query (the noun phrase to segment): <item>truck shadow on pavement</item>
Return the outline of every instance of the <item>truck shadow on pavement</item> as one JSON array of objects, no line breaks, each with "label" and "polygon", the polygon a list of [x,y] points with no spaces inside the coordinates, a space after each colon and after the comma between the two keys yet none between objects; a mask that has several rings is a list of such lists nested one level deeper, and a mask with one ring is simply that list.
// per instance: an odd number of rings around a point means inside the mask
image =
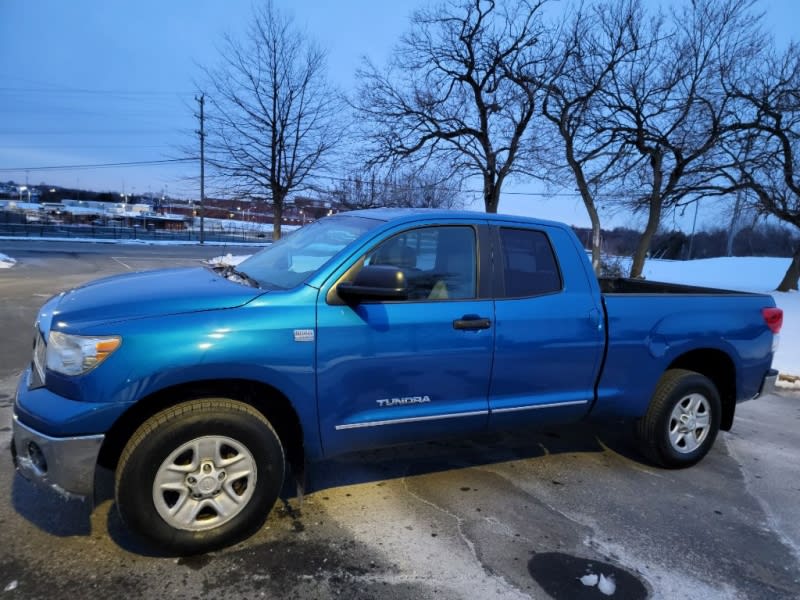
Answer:
[{"label": "truck shadow on pavement", "polygon": [[[578,454],[611,452],[644,465],[644,460],[637,452],[629,426],[603,426],[579,424],[545,429],[481,435],[473,437],[413,444],[360,452],[333,458],[309,466],[305,494],[354,485],[398,479],[412,475],[424,475],[515,461],[541,458],[564,453]],[[116,544],[126,551],[146,556],[166,556],[161,552],[131,535],[120,518],[114,504],[113,473],[100,468],[95,479],[95,501],[64,498],[27,481],[16,473],[13,480],[12,503],[17,513],[43,531],[56,537],[91,536],[93,512],[101,507],[107,510],[106,522],[108,534]],[[299,504],[294,480],[288,475],[277,506],[290,518],[294,518],[292,504]]]},{"label": "truck shadow on pavement", "polygon": [[600,453],[610,451],[625,458],[644,465],[647,460],[637,452],[631,426],[625,425],[600,427],[596,425],[579,424],[554,428],[479,435],[475,437],[415,444],[360,452],[337,457],[311,465],[306,492],[314,492],[331,488],[405,477],[409,475],[422,475],[462,468],[485,466],[513,461],[544,458],[550,455]]}]

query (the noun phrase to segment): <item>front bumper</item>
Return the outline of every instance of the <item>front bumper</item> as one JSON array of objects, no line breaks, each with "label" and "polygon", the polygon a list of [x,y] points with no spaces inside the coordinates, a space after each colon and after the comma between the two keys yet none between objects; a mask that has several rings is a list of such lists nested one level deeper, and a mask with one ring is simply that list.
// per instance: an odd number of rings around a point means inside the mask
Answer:
[{"label": "front bumper", "polygon": [[59,492],[71,495],[88,496],[93,495],[95,470],[104,435],[97,435],[54,438],[38,432],[20,422],[16,414],[13,417],[13,434],[11,450],[15,468],[26,479],[53,487]]}]

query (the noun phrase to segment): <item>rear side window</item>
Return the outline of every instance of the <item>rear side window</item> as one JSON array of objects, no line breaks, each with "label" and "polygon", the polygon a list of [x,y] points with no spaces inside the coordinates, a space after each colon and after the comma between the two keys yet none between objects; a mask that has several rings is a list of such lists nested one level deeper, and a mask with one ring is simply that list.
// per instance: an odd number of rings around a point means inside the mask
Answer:
[{"label": "rear side window", "polygon": [[503,297],[510,298],[527,297],[556,292],[562,290],[562,282],[552,247],[546,234],[540,231],[506,228],[501,228],[499,232],[502,254],[503,276],[505,286]]}]

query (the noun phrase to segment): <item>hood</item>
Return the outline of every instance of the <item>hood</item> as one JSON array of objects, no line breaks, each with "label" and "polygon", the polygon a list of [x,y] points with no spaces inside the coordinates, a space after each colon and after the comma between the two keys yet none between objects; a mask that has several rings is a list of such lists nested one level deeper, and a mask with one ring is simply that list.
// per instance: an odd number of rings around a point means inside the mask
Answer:
[{"label": "hood", "polygon": [[263,289],[253,288],[226,280],[208,269],[200,267],[178,268],[119,275],[97,280],[66,292],[61,296],[52,314],[53,321],[65,322],[69,329],[99,323],[135,319],[162,315],[232,308],[245,304],[264,293]]}]

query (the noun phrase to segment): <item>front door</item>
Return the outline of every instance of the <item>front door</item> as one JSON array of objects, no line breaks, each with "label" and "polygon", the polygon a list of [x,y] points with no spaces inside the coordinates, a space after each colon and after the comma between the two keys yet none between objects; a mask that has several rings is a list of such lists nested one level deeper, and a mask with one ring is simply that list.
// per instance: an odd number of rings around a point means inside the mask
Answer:
[{"label": "front door", "polygon": [[[333,289],[323,287],[318,304],[317,361],[318,401],[323,448],[326,456],[359,449],[482,431],[486,427],[488,412],[488,390],[493,344],[493,303],[489,297],[480,297],[478,228],[468,224],[411,228],[391,235],[360,258],[348,272],[348,279],[363,264],[391,265],[403,269],[411,291],[408,301],[370,301],[351,306],[340,300]],[[470,319],[488,319],[479,327],[469,327]]]}]

